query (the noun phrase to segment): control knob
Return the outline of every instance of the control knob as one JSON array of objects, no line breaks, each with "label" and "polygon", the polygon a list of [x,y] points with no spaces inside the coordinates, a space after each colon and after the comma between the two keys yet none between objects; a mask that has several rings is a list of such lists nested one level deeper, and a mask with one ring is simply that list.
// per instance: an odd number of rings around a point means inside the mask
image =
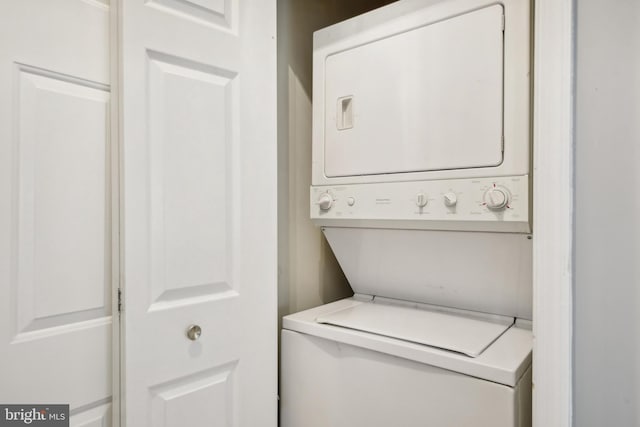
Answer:
[{"label": "control knob", "polygon": [[454,207],[457,203],[457,197],[455,193],[451,192],[448,192],[444,194],[444,204],[448,207]]},{"label": "control knob", "polygon": [[509,200],[509,195],[506,189],[501,188],[497,187],[493,187],[485,193],[484,201],[487,207],[492,210],[501,210],[508,206]]},{"label": "control knob", "polygon": [[328,211],[332,206],[334,201],[332,197],[329,193],[322,193],[319,197],[317,203],[320,209],[324,211]]},{"label": "control knob", "polygon": [[427,197],[424,193],[421,192],[416,195],[416,205],[421,208],[425,207],[426,206],[428,202],[428,198]]}]

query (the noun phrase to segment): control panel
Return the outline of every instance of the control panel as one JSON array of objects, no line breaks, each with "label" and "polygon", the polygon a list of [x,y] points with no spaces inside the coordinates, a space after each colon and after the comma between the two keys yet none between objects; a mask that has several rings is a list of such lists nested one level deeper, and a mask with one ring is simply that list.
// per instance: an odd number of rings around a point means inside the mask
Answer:
[{"label": "control panel", "polygon": [[311,218],[319,226],[423,229],[477,231],[530,232],[529,176],[525,175],[493,178],[377,183],[311,187]]}]

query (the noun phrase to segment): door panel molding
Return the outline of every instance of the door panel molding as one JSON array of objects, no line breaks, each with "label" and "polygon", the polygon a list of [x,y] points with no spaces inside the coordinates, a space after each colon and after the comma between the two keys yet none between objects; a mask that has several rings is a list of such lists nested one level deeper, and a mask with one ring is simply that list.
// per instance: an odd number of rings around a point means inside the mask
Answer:
[{"label": "door panel molding", "polygon": [[[269,426],[277,425],[277,221],[275,1],[179,1],[159,0],[144,3],[121,1],[121,84],[122,228],[124,303],[122,337],[124,423],[131,427],[192,425]],[[192,16],[204,9],[224,14],[230,26],[205,25]],[[198,324],[203,334],[191,341],[186,330]]]}]

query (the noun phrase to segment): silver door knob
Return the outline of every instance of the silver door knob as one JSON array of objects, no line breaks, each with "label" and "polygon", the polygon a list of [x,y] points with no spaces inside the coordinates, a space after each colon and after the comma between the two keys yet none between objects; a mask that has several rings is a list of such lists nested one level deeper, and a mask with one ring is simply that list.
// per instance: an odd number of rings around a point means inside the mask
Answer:
[{"label": "silver door knob", "polygon": [[201,335],[202,334],[202,330],[200,326],[196,325],[191,325],[187,330],[186,334],[189,339],[194,341],[198,339]]}]

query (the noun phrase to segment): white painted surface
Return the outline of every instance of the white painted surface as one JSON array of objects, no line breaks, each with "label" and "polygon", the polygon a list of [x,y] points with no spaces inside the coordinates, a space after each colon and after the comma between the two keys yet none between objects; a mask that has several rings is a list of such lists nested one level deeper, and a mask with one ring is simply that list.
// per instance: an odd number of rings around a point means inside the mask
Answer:
[{"label": "white painted surface", "polygon": [[455,232],[326,227],[324,231],[355,293],[379,296],[495,314],[531,319],[531,242],[526,235],[515,234]]},{"label": "white painted surface", "polygon": [[503,427],[530,427],[529,396],[531,385],[530,367],[526,370],[515,388],[502,385],[382,353],[283,329],[282,336],[284,370],[282,374],[281,393],[281,426],[286,427],[343,427],[364,426],[381,427],[394,426],[465,427],[480,426]]},{"label": "white painted surface", "polygon": [[112,415],[112,407],[111,403],[106,403],[90,408],[76,414],[76,413],[71,412],[70,421],[70,425],[76,427],[109,427],[118,425],[118,421],[113,421],[114,419]]},{"label": "white painted surface", "polygon": [[[124,308],[124,421],[128,427],[201,425],[240,426],[275,426],[277,421],[276,218],[275,17],[275,2],[244,0],[225,3],[223,23],[202,22],[188,1],[123,2],[121,11],[122,39],[122,111]],[[185,332],[192,323],[202,327],[202,335],[196,342],[188,339]],[[220,2],[202,2],[196,10],[220,13]]]},{"label": "white painted surface", "polygon": [[[111,193],[112,215],[112,224],[119,224],[112,234],[113,238],[112,261],[114,274],[111,299],[114,310],[118,310],[118,315],[114,319],[111,336],[112,336],[112,398],[110,411],[96,415],[92,422],[98,423],[103,422],[106,426],[117,427],[122,427],[121,413],[122,401],[122,367],[121,363],[122,355],[121,294],[121,264],[122,260],[121,241],[122,232],[121,221],[121,181],[120,128],[119,117],[120,105],[120,72],[121,58],[120,53],[121,47],[119,42],[120,38],[119,2],[115,1],[113,3],[109,2],[110,19],[110,65],[111,77],[110,86],[111,90],[110,115],[111,155],[113,172],[111,178],[112,188],[117,189]],[[102,421],[99,416],[103,416]]]},{"label": "white painted surface", "polygon": [[0,279],[0,351],[2,355],[0,399],[3,403],[69,403],[72,411],[71,425],[89,425],[84,422],[98,404],[108,416],[112,391],[111,300],[112,280],[117,281],[117,275],[112,275],[112,232],[118,228],[112,217],[112,169],[110,135],[110,87],[109,6],[101,2],[26,0],[3,3],[0,15]]},{"label": "white painted surface", "polygon": [[108,86],[23,65],[14,64],[14,72],[17,76],[17,107],[14,111],[17,140],[17,173],[15,177],[17,194],[17,250],[16,281],[18,330],[23,332],[61,324],[61,316],[83,313],[90,318],[108,315],[108,304],[110,296],[110,226],[107,222],[109,193],[105,193],[108,182],[108,128],[109,90]]},{"label": "white painted surface", "polygon": [[573,34],[574,2],[567,0],[538,0],[535,5],[534,104],[534,178],[533,213],[535,228],[533,254],[534,383],[533,422],[536,427],[567,427],[571,425],[572,401],[572,322],[573,248],[573,185],[573,55],[574,51]]},{"label": "white painted surface", "polygon": [[[638,1],[618,1],[612,2],[580,1],[576,10],[577,16],[576,64],[575,221],[574,354],[574,427],[623,426],[640,426],[640,269],[640,168],[640,9]],[[607,194],[606,200],[599,198],[596,194]]]},{"label": "white painted surface", "polygon": [[[530,2],[521,0],[505,1],[499,6],[487,0],[459,0],[455,1],[412,1],[398,2],[321,30],[314,34],[314,101],[312,185],[324,185],[525,175],[530,171]],[[338,131],[335,126],[337,98],[353,96],[353,128]],[[447,49],[440,50],[442,42],[419,51],[432,57],[423,62],[417,53],[416,39],[429,40],[432,34],[416,35],[424,30],[437,29],[438,37],[446,40]],[[503,57],[497,52],[502,50],[501,10],[505,18]],[[391,53],[387,53],[400,39],[407,44]],[[349,71],[350,55],[361,62]],[[504,136],[504,153],[500,152],[500,136]],[[477,59],[480,51],[489,57],[485,60]],[[336,73],[339,77],[337,84],[329,81]],[[468,80],[467,73],[472,73],[476,79]]]},{"label": "white painted surface", "polygon": [[475,358],[479,355],[514,323],[514,317],[483,317],[471,312],[465,314],[461,311],[453,312],[439,309],[381,302],[375,300],[325,314],[316,318],[317,322],[361,331],[456,352]]},{"label": "white painted surface", "polygon": [[[396,27],[395,34],[381,38],[377,34],[373,41],[327,55],[324,59],[324,174],[328,177],[380,174],[498,166],[502,161],[503,109],[503,6],[493,5],[411,29]],[[351,127],[341,129],[336,123],[348,113]],[[349,111],[345,111],[340,98],[350,96]],[[441,40],[448,41],[445,48]]]}]

